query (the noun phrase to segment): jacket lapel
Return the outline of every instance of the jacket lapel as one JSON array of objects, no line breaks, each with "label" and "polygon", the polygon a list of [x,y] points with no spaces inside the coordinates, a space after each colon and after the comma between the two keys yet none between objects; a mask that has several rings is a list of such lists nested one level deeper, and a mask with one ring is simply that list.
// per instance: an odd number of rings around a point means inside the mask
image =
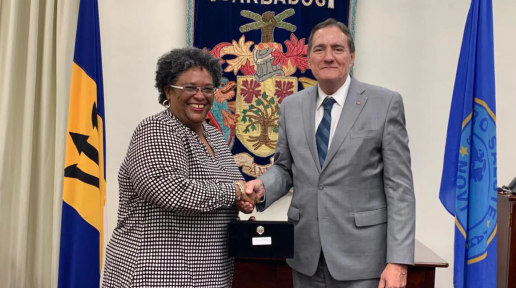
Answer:
[{"label": "jacket lapel", "polygon": [[[344,104],[344,107],[341,115],[326,158],[323,166],[321,172],[327,167],[344,141],[366,103],[368,98],[362,93],[365,91],[362,85],[358,81],[353,78],[351,78],[350,88]],[[315,115],[311,118],[315,119]]]},{"label": "jacket lapel", "polygon": [[318,159],[318,155],[316,147],[315,136],[315,106],[317,98],[317,85],[314,86],[307,89],[308,94],[305,98],[303,102],[303,125],[307,142],[314,161],[317,168],[318,172],[321,172],[321,168]]}]

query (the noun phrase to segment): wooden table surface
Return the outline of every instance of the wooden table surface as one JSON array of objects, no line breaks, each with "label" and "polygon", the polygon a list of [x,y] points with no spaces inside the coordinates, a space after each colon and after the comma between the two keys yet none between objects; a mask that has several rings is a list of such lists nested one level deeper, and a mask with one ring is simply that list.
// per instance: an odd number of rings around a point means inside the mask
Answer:
[{"label": "wooden table surface", "polygon": [[[271,288],[289,288],[293,287],[292,280],[292,271],[284,259],[278,259],[258,258],[254,259],[244,258],[235,258],[235,270],[233,282],[233,288],[260,288],[264,287]],[[407,283],[407,288],[431,288],[435,287],[435,268],[447,268],[449,264],[426,246],[417,240],[415,241],[415,265],[409,267]]]},{"label": "wooden table surface", "polygon": [[450,265],[444,260],[426,246],[419,241],[417,239],[415,242],[415,267],[429,267],[446,268]]}]

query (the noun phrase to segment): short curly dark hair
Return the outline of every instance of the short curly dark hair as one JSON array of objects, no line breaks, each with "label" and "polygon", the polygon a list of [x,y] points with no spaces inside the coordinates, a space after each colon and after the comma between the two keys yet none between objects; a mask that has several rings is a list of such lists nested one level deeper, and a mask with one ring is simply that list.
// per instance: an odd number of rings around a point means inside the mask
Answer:
[{"label": "short curly dark hair", "polygon": [[194,67],[201,67],[207,69],[213,80],[213,86],[219,87],[222,75],[222,70],[219,59],[200,49],[192,47],[175,49],[174,49],[160,57],[157,63],[155,82],[155,86],[159,92],[159,102],[160,104],[167,99],[164,89],[167,85],[174,84],[180,74]]}]

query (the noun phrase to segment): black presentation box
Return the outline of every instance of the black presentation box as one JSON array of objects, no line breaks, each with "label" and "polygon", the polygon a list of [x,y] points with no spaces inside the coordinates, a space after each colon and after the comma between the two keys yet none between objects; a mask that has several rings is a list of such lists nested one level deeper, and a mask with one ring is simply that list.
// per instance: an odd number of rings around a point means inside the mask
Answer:
[{"label": "black presentation box", "polygon": [[246,258],[293,258],[294,242],[294,224],[284,221],[233,221],[228,224],[229,254],[230,257]]}]

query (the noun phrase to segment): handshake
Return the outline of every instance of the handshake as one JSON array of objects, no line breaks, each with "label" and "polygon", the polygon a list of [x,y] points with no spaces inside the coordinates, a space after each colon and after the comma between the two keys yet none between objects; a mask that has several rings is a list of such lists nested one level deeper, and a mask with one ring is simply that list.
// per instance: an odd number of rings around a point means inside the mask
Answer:
[{"label": "handshake", "polygon": [[235,201],[234,205],[242,212],[246,214],[250,214],[254,209],[255,205],[263,198],[265,191],[262,180],[256,179],[245,183],[247,182],[241,181],[237,181],[234,183],[235,187]]}]

